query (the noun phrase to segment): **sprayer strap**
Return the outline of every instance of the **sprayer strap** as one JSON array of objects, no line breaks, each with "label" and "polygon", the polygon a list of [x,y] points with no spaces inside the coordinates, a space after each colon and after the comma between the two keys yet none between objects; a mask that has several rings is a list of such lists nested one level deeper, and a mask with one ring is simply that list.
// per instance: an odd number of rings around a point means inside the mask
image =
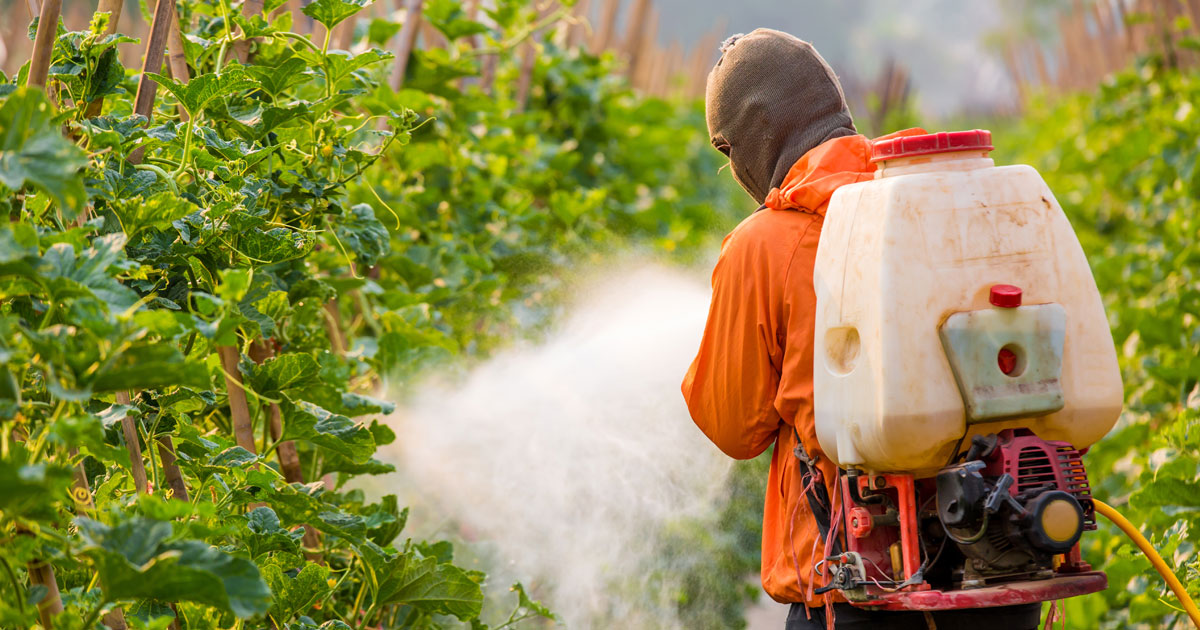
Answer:
[{"label": "sprayer strap", "polygon": [[[831,526],[830,499],[823,478],[810,484],[801,483],[810,488],[805,494],[807,500],[822,540],[826,540]],[[797,430],[792,426],[796,442],[794,453],[800,465],[801,479],[812,478],[820,474],[819,470],[816,466],[816,459],[809,456],[802,444]],[[840,545],[835,540],[835,553],[840,551]]]}]

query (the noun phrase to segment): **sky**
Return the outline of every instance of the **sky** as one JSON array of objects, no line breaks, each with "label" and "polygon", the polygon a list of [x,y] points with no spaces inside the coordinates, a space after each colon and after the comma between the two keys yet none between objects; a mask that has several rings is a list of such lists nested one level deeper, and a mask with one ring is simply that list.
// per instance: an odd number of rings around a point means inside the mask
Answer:
[{"label": "sky", "polygon": [[989,35],[1001,29],[1007,19],[1000,8],[1005,0],[652,0],[661,13],[659,37],[663,45],[677,39],[688,46],[720,24],[726,24],[725,34],[748,32],[760,26],[783,30],[813,43],[840,76],[872,80],[889,55],[910,69],[918,110],[927,117],[942,118],[967,110],[990,110],[995,102],[1012,102],[1016,91],[1001,58],[985,44]]}]

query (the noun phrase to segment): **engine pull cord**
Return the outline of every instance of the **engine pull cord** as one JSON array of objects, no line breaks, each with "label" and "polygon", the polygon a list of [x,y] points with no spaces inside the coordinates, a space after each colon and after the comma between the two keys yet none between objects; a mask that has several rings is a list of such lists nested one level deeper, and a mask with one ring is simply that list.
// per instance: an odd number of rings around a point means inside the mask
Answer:
[{"label": "engine pull cord", "polygon": [[1177,597],[1196,628],[1200,628],[1200,609],[1188,594],[1184,587],[1170,568],[1149,542],[1133,524],[1112,507],[1102,501],[1092,498],[1096,511],[1113,523],[1127,535],[1147,558],[1162,577]]}]

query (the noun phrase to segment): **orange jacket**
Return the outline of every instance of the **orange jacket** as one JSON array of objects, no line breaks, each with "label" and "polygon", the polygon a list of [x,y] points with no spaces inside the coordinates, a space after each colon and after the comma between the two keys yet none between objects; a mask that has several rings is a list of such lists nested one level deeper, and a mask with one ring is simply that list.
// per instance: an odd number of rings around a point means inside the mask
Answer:
[{"label": "orange jacket", "polygon": [[[807,454],[815,457],[832,498],[837,470],[820,449],[815,432],[813,398],[813,361],[815,297],[812,281],[815,257],[827,201],[839,186],[871,179],[875,169],[870,160],[870,141],[862,135],[831,139],[808,152],[794,164],[781,186],[769,192],[764,209],[749,216],[725,238],[712,278],[713,297],[700,349],[683,382],[682,391],[692,417],[700,429],[727,455],[740,459],[754,458],[775,442],[769,474],[763,523],[761,576],[764,589],[774,600],[822,606],[824,599],[810,595],[814,563],[823,557],[824,547],[802,489],[798,463],[793,454],[797,432]],[[917,128],[885,137],[925,133]]]}]

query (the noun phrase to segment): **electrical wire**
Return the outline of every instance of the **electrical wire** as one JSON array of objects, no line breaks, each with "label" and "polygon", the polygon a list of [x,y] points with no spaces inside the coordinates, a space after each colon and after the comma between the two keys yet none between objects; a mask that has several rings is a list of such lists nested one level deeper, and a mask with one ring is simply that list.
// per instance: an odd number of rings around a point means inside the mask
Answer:
[{"label": "electrical wire", "polygon": [[1200,610],[1187,592],[1174,573],[1150,543],[1133,524],[1108,504],[1093,498],[1092,500],[1096,511],[1113,523],[1127,535],[1147,558],[1162,577],[1179,600],[1187,614],[1196,628],[1200,628]]}]

